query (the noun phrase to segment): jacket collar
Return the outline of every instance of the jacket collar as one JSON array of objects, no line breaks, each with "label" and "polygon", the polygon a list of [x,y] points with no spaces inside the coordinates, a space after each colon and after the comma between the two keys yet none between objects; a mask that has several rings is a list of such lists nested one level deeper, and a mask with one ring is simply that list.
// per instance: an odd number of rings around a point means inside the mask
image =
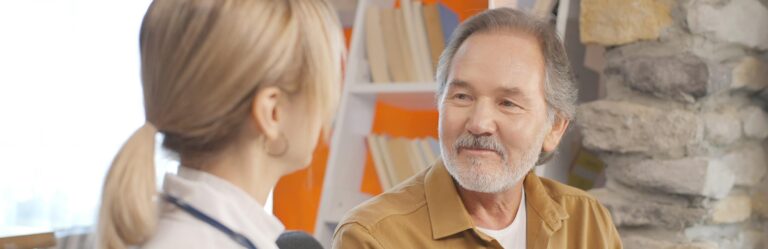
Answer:
[{"label": "jacket collar", "polygon": [[547,242],[549,238],[552,234],[563,226],[563,220],[567,219],[569,216],[564,206],[563,206],[553,198],[542,183],[541,179],[532,171],[525,177],[524,186],[527,196],[526,200],[527,220],[527,224],[526,228],[528,248],[546,248]]},{"label": "jacket collar", "polygon": [[427,173],[425,179],[425,196],[427,204],[430,222],[432,227],[433,239],[439,239],[473,228],[474,225],[457,191],[454,181],[441,161],[437,161]]},{"label": "jacket collar", "polygon": [[[456,184],[441,161],[437,161],[425,175],[425,194],[432,231],[433,239],[439,239],[474,228],[474,224],[463,203],[456,188]],[[527,237],[534,240],[541,238],[545,239],[562,227],[562,221],[568,218],[568,214],[563,206],[554,200],[548,192],[537,175],[531,170],[524,179],[524,187],[526,198],[527,228]]]}]

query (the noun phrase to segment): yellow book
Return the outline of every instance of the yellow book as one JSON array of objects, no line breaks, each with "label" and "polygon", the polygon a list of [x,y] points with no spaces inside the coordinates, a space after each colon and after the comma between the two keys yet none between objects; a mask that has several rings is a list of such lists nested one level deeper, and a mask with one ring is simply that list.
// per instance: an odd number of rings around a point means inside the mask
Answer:
[{"label": "yellow book", "polygon": [[365,29],[366,48],[367,58],[370,68],[372,81],[375,83],[391,82],[392,81],[389,76],[389,70],[387,66],[387,60],[386,56],[382,26],[380,15],[380,11],[378,7],[373,6],[366,9]]},{"label": "yellow book", "polygon": [[406,79],[399,82],[412,82],[418,80],[418,71],[416,67],[415,61],[413,57],[413,53],[414,49],[410,40],[406,25],[405,14],[402,9],[395,9],[395,21],[397,29],[398,40],[400,48],[399,56],[406,75]]},{"label": "yellow book", "polygon": [[427,167],[426,165],[426,161],[423,156],[418,145],[418,139],[413,139],[415,140],[407,140],[408,144],[408,148],[409,156],[413,170],[414,174],[420,172]]},{"label": "yellow book", "polygon": [[390,169],[394,176],[395,182],[393,182],[393,185],[397,185],[407,179],[414,174],[413,167],[411,166],[411,162],[408,155],[408,143],[407,139],[403,138],[393,138],[388,141],[388,146],[390,153],[391,160],[392,164]]},{"label": "yellow book", "polygon": [[423,72],[422,81],[431,81],[434,77],[434,72],[428,44],[426,30],[423,13],[423,5],[418,1],[412,2],[411,14],[413,15],[414,31],[416,39],[417,50],[414,54]]},{"label": "yellow book", "polygon": [[386,64],[389,71],[390,80],[397,82],[404,82],[408,80],[408,77],[403,60],[399,30],[396,17],[395,9],[383,8],[380,11],[380,19],[385,50],[387,55],[386,58]]},{"label": "yellow book", "polygon": [[384,160],[378,140],[381,136],[371,134],[366,137],[367,144],[372,156],[374,164],[375,169],[383,190],[385,191],[391,188],[392,186],[387,170],[387,167]]},{"label": "yellow book", "polygon": [[433,68],[435,71],[439,61],[439,58],[445,46],[445,41],[442,29],[441,21],[438,6],[436,2],[432,4],[424,5],[423,8],[423,16],[425,24],[427,38],[430,55],[431,60]]}]

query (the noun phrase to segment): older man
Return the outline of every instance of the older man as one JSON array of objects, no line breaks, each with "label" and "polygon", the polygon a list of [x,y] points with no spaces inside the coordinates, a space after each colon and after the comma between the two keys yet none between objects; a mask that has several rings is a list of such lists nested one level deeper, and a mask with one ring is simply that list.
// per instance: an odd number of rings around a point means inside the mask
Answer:
[{"label": "older man", "polygon": [[563,47],[548,24],[515,10],[502,8],[486,11],[468,20],[459,27],[441,58],[437,74],[438,88],[439,127],[442,161],[393,189],[359,206],[349,213],[339,226],[334,237],[334,248],[619,248],[623,247],[607,210],[593,198],[584,192],[535,175],[531,168],[548,160],[555,150],[574,115],[576,92],[569,64]]}]

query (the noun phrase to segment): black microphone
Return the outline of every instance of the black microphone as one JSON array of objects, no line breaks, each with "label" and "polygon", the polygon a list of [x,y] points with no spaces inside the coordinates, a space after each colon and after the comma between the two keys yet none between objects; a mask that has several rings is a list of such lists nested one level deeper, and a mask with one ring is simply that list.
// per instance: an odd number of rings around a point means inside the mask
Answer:
[{"label": "black microphone", "polygon": [[306,233],[301,231],[287,231],[279,236],[276,242],[278,248],[283,249],[323,249],[322,245],[313,237]]}]

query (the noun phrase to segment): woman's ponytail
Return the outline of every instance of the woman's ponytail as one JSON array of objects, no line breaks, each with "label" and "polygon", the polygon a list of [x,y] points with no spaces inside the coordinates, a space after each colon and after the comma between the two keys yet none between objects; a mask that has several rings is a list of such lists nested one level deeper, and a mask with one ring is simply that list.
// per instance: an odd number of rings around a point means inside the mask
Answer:
[{"label": "woman's ponytail", "polygon": [[122,249],[130,245],[139,244],[147,240],[155,228],[157,221],[156,203],[154,201],[157,192],[156,188],[154,159],[155,145],[155,137],[157,130],[151,123],[147,122],[133,134],[122,147],[112,163],[104,183],[98,222],[98,235],[97,244],[98,248],[111,249]]}]

